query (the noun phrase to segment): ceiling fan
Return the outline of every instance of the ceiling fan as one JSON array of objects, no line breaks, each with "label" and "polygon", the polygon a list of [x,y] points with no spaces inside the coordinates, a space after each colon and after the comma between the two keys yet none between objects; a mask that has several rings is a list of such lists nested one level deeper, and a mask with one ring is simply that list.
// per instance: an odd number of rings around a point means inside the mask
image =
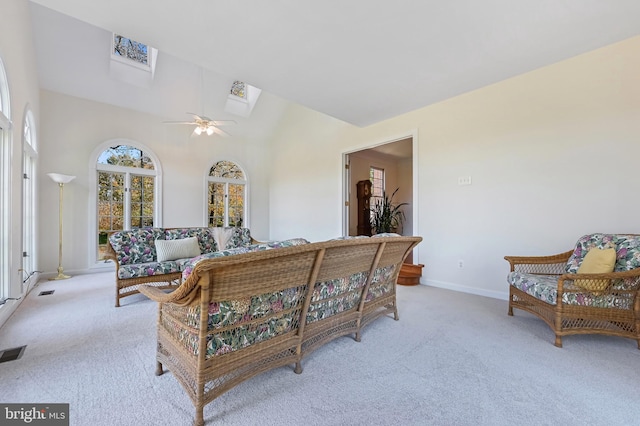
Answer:
[{"label": "ceiling fan", "polygon": [[193,120],[189,121],[166,121],[163,123],[172,124],[179,124],[194,125],[196,126],[193,132],[193,135],[200,135],[204,133],[208,135],[212,135],[216,133],[226,137],[231,135],[218,127],[237,123],[233,120],[213,120],[210,118],[205,116],[192,113],[186,113],[193,116]]}]

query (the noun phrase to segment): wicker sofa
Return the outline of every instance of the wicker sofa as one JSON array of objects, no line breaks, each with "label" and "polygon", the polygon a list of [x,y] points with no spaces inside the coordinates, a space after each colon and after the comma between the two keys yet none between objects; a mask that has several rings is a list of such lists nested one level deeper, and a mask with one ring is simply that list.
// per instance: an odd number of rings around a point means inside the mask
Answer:
[{"label": "wicker sofa", "polygon": [[[562,347],[562,336],[577,334],[601,334],[619,336],[636,340],[640,350],[640,235],[607,234],[597,233],[583,236],[578,240],[574,249],[557,255],[533,257],[511,256],[504,257],[511,264],[508,279],[510,291],[508,314],[512,316],[514,308],[525,310],[537,316],[547,323],[555,333],[555,346]],[[612,253],[608,267],[595,273],[584,273],[585,259],[589,252],[598,256],[607,249]]]},{"label": "wicker sofa", "polygon": [[248,228],[214,228],[200,227],[178,228],[163,228],[145,227],[111,233],[108,238],[107,258],[113,260],[116,266],[116,285],[115,306],[119,307],[121,298],[138,293],[138,287],[142,284],[152,284],[164,289],[174,288],[179,284],[185,265],[196,253],[187,253],[185,257],[174,259],[170,255],[168,259],[158,258],[157,240],[176,242],[189,238],[197,239],[197,255],[215,252],[221,250],[242,247],[247,247],[257,243],[252,237]]},{"label": "wicker sofa", "polygon": [[360,340],[362,327],[384,314],[391,314],[398,320],[395,294],[396,282],[403,260],[421,238],[384,235],[379,237],[348,238],[247,253],[235,253],[231,256],[208,254],[191,260],[185,268],[181,285],[170,294],[152,286],[141,286],[139,291],[159,303],[157,338],[157,375],[163,374],[163,365],[170,370],[188,393],[196,409],[195,425],[203,425],[203,407],[234,386],[262,372],[284,365],[295,364],[295,373],[301,373],[303,357],[334,338],[354,333],[356,340]]}]

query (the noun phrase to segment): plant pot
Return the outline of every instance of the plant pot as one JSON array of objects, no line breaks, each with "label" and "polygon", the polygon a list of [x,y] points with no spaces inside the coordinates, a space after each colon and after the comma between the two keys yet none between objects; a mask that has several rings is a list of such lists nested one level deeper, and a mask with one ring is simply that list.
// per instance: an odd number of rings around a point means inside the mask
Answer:
[{"label": "plant pot", "polygon": [[419,284],[422,273],[423,264],[413,264],[403,263],[398,277],[397,284],[401,285],[410,286]]}]

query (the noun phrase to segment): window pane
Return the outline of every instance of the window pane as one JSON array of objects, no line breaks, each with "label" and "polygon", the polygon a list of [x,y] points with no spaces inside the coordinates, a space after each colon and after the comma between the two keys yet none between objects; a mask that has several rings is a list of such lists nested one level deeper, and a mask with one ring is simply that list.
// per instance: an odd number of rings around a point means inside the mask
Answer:
[{"label": "window pane", "polygon": [[103,260],[106,253],[107,243],[107,234],[112,231],[121,230],[124,216],[124,193],[122,189],[124,186],[124,174],[98,171],[98,201],[97,206],[98,218],[98,260]]},{"label": "window pane", "polygon": [[136,148],[124,145],[119,145],[117,146],[111,147],[103,152],[98,159],[98,164],[105,164],[139,168],[154,170],[154,166],[153,162],[143,151]]},{"label": "window pane", "polygon": [[[153,226],[153,204],[154,183],[155,181],[154,177],[135,175],[131,175],[131,186],[130,190],[131,194],[131,226],[136,227]],[[151,200],[149,201],[145,202],[145,200]]]},{"label": "window pane", "polygon": [[211,227],[217,227],[224,226],[224,190],[225,184],[210,182],[208,188],[208,225]]},{"label": "window pane", "polygon": [[230,93],[235,96],[245,99],[246,99],[246,86],[244,82],[238,81],[234,81],[232,85]]},{"label": "window pane", "polygon": [[243,216],[244,210],[244,185],[229,184],[228,209],[229,215],[229,226],[233,226],[242,227],[244,220]]},{"label": "window pane", "polygon": [[236,164],[232,162],[228,161],[218,161],[210,170],[209,176],[228,178],[235,179],[240,179],[244,180],[244,174]]},{"label": "window pane", "polygon": [[144,44],[116,34],[114,34],[113,54],[137,62],[141,64],[148,65],[148,47]]},{"label": "window pane", "polygon": [[372,183],[372,197],[382,197],[384,189],[384,169],[374,167],[370,167],[370,179]]}]

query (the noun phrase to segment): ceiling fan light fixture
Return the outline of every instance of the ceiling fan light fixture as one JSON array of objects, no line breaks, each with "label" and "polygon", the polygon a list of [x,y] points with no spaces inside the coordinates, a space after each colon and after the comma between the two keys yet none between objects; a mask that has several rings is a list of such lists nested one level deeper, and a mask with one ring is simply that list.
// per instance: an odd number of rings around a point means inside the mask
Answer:
[{"label": "ceiling fan light fixture", "polygon": [[207,127],[206,131],[207,135],[211,136],[214,132],[214,127],[210,125],[210,126]]},{"label": "ceiling fan light fixture", "polygon": [[194,129],[194,133],[197,135],[200,135],[202,132],[202,128],[199,126]]}]

